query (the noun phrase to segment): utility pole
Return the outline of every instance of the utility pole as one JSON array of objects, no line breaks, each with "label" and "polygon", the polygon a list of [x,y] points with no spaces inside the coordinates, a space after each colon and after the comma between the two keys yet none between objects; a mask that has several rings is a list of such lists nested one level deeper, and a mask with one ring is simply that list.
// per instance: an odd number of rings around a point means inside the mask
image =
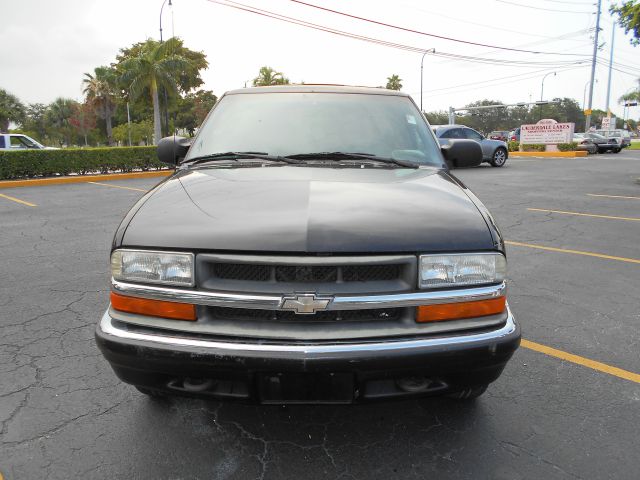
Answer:
[{"label": "utility pole", "polygon": [[[593,103],[593,91],[595,83],[595,71],[597,58],[598,44],[598,40],[600,28],[601,6],[601,0],[598,0],[597,5],[597,14],[593,53],[592,60],[590,84],[588,107],[589,113],[592,109]],[[589,130],[591,122],[591,112],[586,116],[585,123],[585,131]]]},{"label": "utility pole", "polygon": [[615,31],[616,23],[614,21],[612,25],[611,46],[610,51],[609,67],[607,87],[606,104],[605,112],[606,111],[608,116],[610,116],[610,112],[609,108],[610,104],[611,82],[612,76],[612,67],[614,52],[614,47]]}]

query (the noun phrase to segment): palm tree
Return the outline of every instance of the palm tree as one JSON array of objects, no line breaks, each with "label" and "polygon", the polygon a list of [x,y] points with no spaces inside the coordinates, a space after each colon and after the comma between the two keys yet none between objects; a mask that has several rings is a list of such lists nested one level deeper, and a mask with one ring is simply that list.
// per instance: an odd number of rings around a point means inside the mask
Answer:
[{"label": "palm tree", "polygon": [[264,66],[260,68],[258,77],[253,80],[253,86],[261,86],[284,85],[290,83],[288,78],[284,77],[282,73],[275,71],[272,67]]},{"label": "palm tree", "polygon": [[640,78],[637,80],[638,84],[638,88],[634,91],[625,93],[625,94],[621,96],[618,100],[619,103],[634,102],[640,102]]},{"label": "palm tree", "polygon": [[66,144],[68,146],[72,144],[70,119],[77,104],[76,100],[61,97],[57,97],[48,107],[45,115],[46,121],[52,128],[51,134],[57,137],[60,145]]},{"label": "palm tree", "polygon": [[398,91],[402,89],[402,80],[398,75],[394,74],[393,75],[387,78],[387,81],[386,88],[392,90],[396,90]]},{"label": "palm tree", "polygon": [[14,122],[19,123],[23,121],[25,116],[25,108],[18,98],[4,90],[0,88],[0,132],[8,130],[10,122]]},{"label": "palm tree", "polygon": [[104,66],[94,68],[94,74],[86,73],[83,82],[84,86],[83,93],[86,97],[86,101],[93,106],[96,112],[100,117],[105,119],[107,141],[108,145],[113,145],[112,130],[112,124],[111,120],[115,112],[117,85],[117,76],[114,69]]},{"label": "palm tree", "polygon": [[147,41],[138,56],[125,59],[120,66],[123,72],[121,79],[127,87],[131,99],[134,100],[138,97],[148,88],[153,105],[154,123],[154,145],[160,140],[162,134],[159,101],[159,88],[164,88],[170,93],[174,94],[178,92],[178,85],[177,80],[180,73],[191,68],[191,62],[185,57],[171,53],[179,50],[181,45],[179,39],[172,38],[163,43],[159,43],[152,41]]}]

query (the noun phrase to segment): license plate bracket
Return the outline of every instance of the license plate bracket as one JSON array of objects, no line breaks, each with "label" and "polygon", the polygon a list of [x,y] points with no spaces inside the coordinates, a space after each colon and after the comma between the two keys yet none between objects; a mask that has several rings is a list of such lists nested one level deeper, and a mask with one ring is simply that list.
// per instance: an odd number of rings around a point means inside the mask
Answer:
[{"label": "license plate bracket", "polygon": [[346,404],[353,403],[354,397],[354,375],[350,373],[260,373],[257,379],[258,394],[261,403],[266,404]]}]

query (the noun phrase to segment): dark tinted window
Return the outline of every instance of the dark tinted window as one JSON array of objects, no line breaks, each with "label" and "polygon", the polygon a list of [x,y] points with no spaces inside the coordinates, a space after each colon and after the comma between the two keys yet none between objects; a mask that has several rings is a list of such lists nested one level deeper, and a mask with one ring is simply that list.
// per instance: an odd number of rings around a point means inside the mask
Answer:
[{"label": "dark tinted window", "polygon": [[473,140],[480,141],[483,139],[483,136],[474,130],[469,128],[465,128],[467,129],[463,129],[464,134],[464,138],[465,138]]},{"label": "dark tinted window", "polygon": [[442,162],[439,148],[416,106],[407,97],[366,94],[330,93],[273,93],[226,95],[219,103],[203,125],[186,159],[211,154],[230,151],[252,151],[278,155],[326,152],[345,152],[374,154],[379,156],[402,158],[408,151],[412,152],[412,161],[423,158],[421,163],[440,166]]},{"label": "dark tinted window", "polygon": [[465,138],[461,128],[453,128],[448,130],[446,130],[441,136],[440,134],[440,138],[453,139],[460,139]]},{"label": "dark tinted window", "polygon": [[4,148],[5,146],[5,141],[4,136],[0,135],[0,148]]}]

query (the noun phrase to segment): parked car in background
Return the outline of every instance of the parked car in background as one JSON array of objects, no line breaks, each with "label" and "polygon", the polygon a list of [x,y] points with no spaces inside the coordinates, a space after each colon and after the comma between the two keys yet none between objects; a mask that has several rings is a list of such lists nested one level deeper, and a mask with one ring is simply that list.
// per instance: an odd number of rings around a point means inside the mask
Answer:
[{"label": "parked car in background", "polygon": [[583,134],[587,138],[588,138],[596,144],[599,153],[603,153],[608,151],[612,151],[617,154],[621,149],[617,143],[613,140],[609,140],[609,139],[599,134],[591,132],[587,132]]},{"label": "parked car in background", "polygon": [[504,141],[488,139],[483,135],[472,128],[461,125],[433,125],[432,128],[441,145],[447,144],[449,140],[462,139],[468,139],[476,141],[481,145],[483,156],[483,162],[487,162],[496,167],[503,167],[508,158],[508,149],[507,145]]},{"label": "parked car in background", "polygon": [[5,133],[0,135],[0,150],[10,150],[33,149],[56,149],[51,147],[46,147],[27,135],[19,134],[13,134]]},{"label": "parked car in background", "polygon": [[630,146],[631,142],[630,135],[628,131],[620,129],[614,130],[596,130],[595,133],[599,134],[605,137],[611,141],[616,143],[620,148],[620,149],[625,148]]},{"label": "parked car in background", "polygon": [[514,129],[514,130],[510,132],[509,137],[510,141],[515,141],[519,142],[520,140],[520,127],[518,127]]},{"label": "parked car in background", "polygon": [[509,140],[509,132],[507,131],[493,131],[488,134],[489,139],[498,140],[506,142]]},{"label": "parked car in background", "polygon": [[591,138],[588,138],[585,134],[581,133],[575,133],[573,138],[573,142],[577,143],[576,150],[586,151],[590,154],[598,153],[598,147]]}]

